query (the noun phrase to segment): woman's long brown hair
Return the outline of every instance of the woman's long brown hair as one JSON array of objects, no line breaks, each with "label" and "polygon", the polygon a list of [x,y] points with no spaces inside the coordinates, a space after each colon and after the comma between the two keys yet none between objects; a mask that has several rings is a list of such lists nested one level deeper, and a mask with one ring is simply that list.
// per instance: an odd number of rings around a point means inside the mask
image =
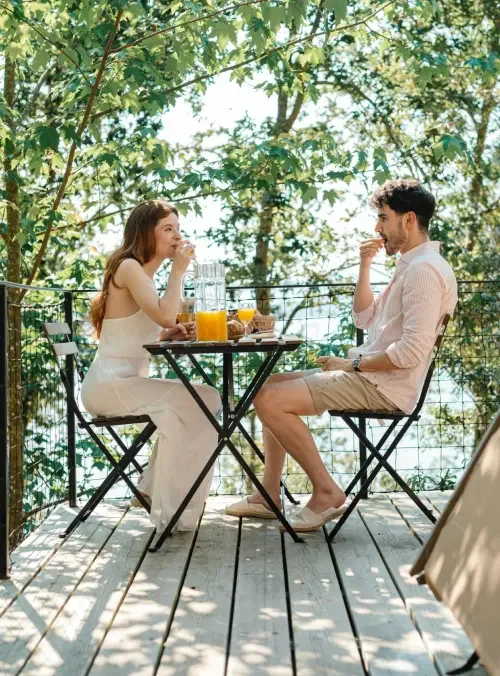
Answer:
[{"label": "woman's long brown hair", "polygon": [[102,291],[94,299],[91,306],[90,316],[97,338],[101,333],[110,283],[114,284],[114,276],[122,261],[129,258],[136,260],[142,265],[152,260],[156,251],[156,243],[154,228],[158,221],[172,213],[178,215],[178,210],[170,203],[160,200],[148,200],[137,205],[130,214],[125,225],[123,241],[120,247],[111,254],[106,264]]}]

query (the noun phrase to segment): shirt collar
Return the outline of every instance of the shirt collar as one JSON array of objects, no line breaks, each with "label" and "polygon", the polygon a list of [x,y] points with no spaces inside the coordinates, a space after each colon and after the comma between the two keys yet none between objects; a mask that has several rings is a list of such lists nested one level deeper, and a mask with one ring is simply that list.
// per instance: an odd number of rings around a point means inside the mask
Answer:
[{"label": "shirt collar", "polygon": [[435,251],[439,252],[440,248],[440,241],[427,241],[413,248],[401,256],[398,262],[407,264],[417,255],[421,252],[428,248]]}]

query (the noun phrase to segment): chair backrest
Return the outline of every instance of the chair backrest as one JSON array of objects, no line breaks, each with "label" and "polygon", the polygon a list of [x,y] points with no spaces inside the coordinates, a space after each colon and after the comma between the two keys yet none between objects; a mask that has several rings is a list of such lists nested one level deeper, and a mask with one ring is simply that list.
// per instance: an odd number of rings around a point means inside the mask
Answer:
[{"label": "chair backrest", "polygon": [[440,348],[446,331],[447,326],[451,317],[448,313],[443,318],[433,349],[433,355],[424,381],[420,396],[412,415],[417,415],[420,411],[424,403],[430,384],[435,367]]},{"label": "chair backrest", "polygon": [[[60,358],[73,356],[79,354],[78,346],[70,339],[72,331],[67,323],[43,323],[43,330],[55,359],[58,368],[62,383],[63,383],[70,406],[79,418],[83,417],[79,409],[74,395],[73,384],[69,379],[66,370],[61,367]],[[57,342],[53,339],[62,335],[65,339],[61,342]]]}]

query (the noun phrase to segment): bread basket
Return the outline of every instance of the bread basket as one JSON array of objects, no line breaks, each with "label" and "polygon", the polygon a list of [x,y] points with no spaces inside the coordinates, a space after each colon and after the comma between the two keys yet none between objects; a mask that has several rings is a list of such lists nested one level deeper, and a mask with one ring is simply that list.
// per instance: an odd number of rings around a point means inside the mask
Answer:
[{"label": "bread basket", "polygon": [[273,315],[259,315],[254,316],[253,320],[249,323],[249,332],[268,333],[274,333],[276,319]]}]

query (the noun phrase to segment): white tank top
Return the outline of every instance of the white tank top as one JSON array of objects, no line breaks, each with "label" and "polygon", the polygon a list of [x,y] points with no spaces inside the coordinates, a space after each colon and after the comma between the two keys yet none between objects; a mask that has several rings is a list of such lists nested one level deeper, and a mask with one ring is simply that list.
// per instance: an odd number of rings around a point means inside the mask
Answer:
[{"label": "white tank top", "polygon": [[109,319],[104,318],[102,326],[97,354],[98,358],[116,358],[143,359],[150,356],[147,350],[143,348],[143,344],[154,342],[158,339],[161,328],[140,309],[134,314],[123,318]]}]

